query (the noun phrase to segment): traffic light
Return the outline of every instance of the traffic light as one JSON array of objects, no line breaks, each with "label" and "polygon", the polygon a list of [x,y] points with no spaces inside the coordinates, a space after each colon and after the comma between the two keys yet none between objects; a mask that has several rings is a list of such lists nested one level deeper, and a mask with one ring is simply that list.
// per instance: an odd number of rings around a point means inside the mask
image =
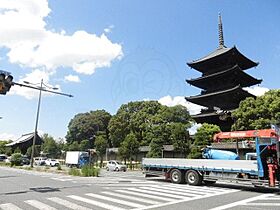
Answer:
[{"label": "traffic light", "polygon": [[13,77],[10,75],[6,76],[6,74],[2,73],[0,73],[0,94],[5,95],[10,89],[13,84],[12,79],[13,81]]}]

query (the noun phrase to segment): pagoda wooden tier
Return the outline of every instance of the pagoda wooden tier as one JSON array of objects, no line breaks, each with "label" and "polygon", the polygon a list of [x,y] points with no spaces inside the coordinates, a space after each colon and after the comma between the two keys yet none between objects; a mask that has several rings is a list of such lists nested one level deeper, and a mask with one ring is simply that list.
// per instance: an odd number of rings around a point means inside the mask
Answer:
[{"label": "pagoda wooden tier", "polygon": [[222,90],[206,94],[199,95],[195,96],[185,97],[186,100],[193,103],[206,107],[217,107],[223,110],[228,110],[238,108],[240,102],[248,97],[254,97],[255,99],[255,96],[244,90],[242,88],[240,85],[236,86],[236,87],[224,90]]},{"label": "pagoda wooden tier", "polygon": [[187,65],[194,69],[195,69],[203,74],[204,75],[202,76],[207,75],[221,71],[232,68],[233,66],[237,65],[243,70],[245,70],[254,67],[258,65],[259,64],[251,60],[246,57],[241,53],[238,50],[235,46],[231,48],[229,48],[222,46],[215,50],[215,51],[204,57],[195,61],[187,63]]},{"label": "pagoda wooden tier", "polygon": [[[256,97],[241,88],[245,87],[249,87],[253,85],[260,84],[262,81],[251,76],[244,71],[248,69],[259,65],[245,56],[241,53],[239,51],[235,46],[231,48],[227,48],[224,44],[221,16],[219,14],[219,47],[214,51],[204,57],[195,61],[187,63],[188,66],[202,73],[202,76],[198,78],[185,80],[190,84],[203,90],[200,95],[185,97],[187,101],[206,107],[206,110],[202,110],[200,114],[194,115],[192,116],[197,123],[209,123],[219,125],[222,131],[229,131],[233,122],[231,116],[223,113],[231,113],[231,111],[239,107],[240,102],[248,97]],[[219,110],[219,112],[215,111],[214,109]]]},{"label": "pagoda wooden tier", "polygon": [[217,113],[216,111],[212,110],[204,110],[206,111],[196,115],[192,115],[193,119],[197,122],[195,123],[203,123],[208,122],[206,123],[212,124],[219,125],[220,129],[222,130],[226,130],[226,131],[231,129],[231,125],[233,124],[233,120],[229,115],[227,116],[226,117],[224,112]]},{"label": "pagoda wooden tier", "polygon": [[248,87],[254,85],[259,84],[263,81],[258,79],[257,79],[244,72],[238,65],[235,65],[235,66],[229,69],[215,73],[214,73],[210,75],[201,77],[194,79],[186,80],[186,82],[196,87],[198,87],[204,90],[207,90],[208,93],[211,92],[215,91],[220,89],[220,87],[223,87],[223,89],[226,89],[240,85],[242,87]]}]

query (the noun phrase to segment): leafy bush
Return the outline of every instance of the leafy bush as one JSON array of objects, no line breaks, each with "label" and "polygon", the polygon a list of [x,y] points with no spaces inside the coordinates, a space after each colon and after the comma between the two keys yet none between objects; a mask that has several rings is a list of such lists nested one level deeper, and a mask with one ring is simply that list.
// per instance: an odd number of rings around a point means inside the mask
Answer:
[{"label": "leafy bush", "polygon": [[61,165],[58,165],[57,168],[57,170],[62,170]]},{"label": "leafy bush", "polygon": [[91,176],[96,176],[96,178],[99,174],[99,169],[92,166],[86,165],[87,166],[83,166],[81,170],[82,174],[82,176],[88,177]]},{"label": "leafy bush", "polygon": [[81,176],[81,172],[80,169],[72,168],[69,170],[69,175],[77,176]]},{"label": "leafy bush", "polygon": [[21,153],[14,153],[13,155],[12,153],[11,160],[11,166],[20,166],[22,162],[21,157],[22,159],[22,157]]}]

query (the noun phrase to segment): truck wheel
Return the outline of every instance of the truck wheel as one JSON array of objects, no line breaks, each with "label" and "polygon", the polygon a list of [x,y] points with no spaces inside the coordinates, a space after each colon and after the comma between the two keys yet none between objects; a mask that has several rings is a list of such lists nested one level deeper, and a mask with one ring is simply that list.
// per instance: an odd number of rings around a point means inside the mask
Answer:
[{"label": "truck wheel", "polygon": [[178,184],[183,182],[182,173],[181,171],[177,169],[173,169],[170,174],[170,178],[172,183],[174,183]]},{"label": "truck wheel", "polygon": [[200,174],[198,174],[198,172],[194,170],[190,170],[186,172],[185,178],[186,182],[190,185],[201,185],[202,181],[202,178]]},{"label": "truck wheel", "polygon": [[118,172],[119,170],[118,166],[115,170]]}]

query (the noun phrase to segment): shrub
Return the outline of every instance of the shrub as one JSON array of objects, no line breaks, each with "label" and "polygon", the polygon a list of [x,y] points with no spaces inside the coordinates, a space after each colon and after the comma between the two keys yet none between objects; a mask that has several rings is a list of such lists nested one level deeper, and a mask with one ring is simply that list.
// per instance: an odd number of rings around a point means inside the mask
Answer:
[{"label": "shrub", "polygon": [[82,174],[82,176],[88,177],[91,176],[96,176],[96,178],[99,174],[99,169],[92,166],[86,165],[87,166],[83,166],[81,170]]},{"label": "shrub", "polygon": [[21,153],[14,153],[11,157],[11,166],[20,166],[22,161],[21,158],[22,157]]},{"label": "shrub", "polygon": [[61,165],[58,165],[57,168],[57,170],[62,170]]},{"label": "shrub", "polygon": [[77,176],[81,176],[81,172],[80,169],[72,168],[71,168],[68,173],[69,173],[69,175]]}]

